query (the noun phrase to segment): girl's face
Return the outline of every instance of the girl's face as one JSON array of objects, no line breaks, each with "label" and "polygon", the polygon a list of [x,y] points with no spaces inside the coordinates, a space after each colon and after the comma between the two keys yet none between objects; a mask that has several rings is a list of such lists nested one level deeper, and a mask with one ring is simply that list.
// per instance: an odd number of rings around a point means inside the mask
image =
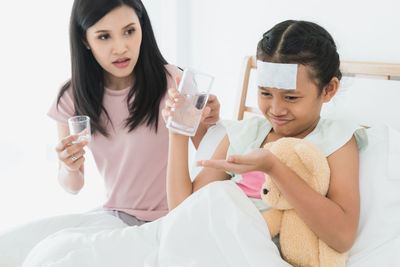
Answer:
[{"label": "girl's face", "polygon": [[95,24],[86,30],[87,45],[90,50],[99,64],[105,71],[105,80],[106,86],[112,86],[116,83],[122,84],[122,86],[129,86],[132,81],[132,72],[137,62],[139,55],[142,38],[142,33],[139,19],[133,8],[125,5],[114,9],[108,13]]},{"label": "girl's face", "polygon": [[[315,83],[310,78],[308,72],[309,67],[299,64],[298,69],[296,86],[296,90],[287,90],[264,87],[259,87],[258,92],[258,106],[266,118],[271,122],[273,129],[270,133],[274,133],[278,137],[294,137],[303,138],[313,130],[319,121],[322,104],[329,101],[337,91],[332,89],[331,82],[319,95],[319,90]],[[337,86],[339,81],[337,79]]]}]

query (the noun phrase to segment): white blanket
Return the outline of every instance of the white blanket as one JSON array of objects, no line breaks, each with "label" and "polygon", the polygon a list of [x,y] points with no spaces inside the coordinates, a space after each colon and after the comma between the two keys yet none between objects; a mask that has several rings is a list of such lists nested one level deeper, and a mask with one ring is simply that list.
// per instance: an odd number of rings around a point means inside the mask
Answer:
[{"label": "white blanket", "polygon": [[280,258],[278,250],[271,240],[267,227],[260,213],[239,188],[232,181],[225,181],[211,183],[192,195],[166,216],[153,222],[140,226],[122,228],[118,226],[77,228],[64,230],[50,236],[41,242],[31,251],[22,267],[88,267],[92,266],[101,267],[116,266],[120,267],[131,266],[279,266],[290,266]]}]

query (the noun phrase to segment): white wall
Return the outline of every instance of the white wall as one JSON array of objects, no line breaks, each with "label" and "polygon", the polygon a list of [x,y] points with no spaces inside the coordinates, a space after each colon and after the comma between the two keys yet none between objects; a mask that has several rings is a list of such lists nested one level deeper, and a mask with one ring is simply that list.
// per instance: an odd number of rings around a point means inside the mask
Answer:
[{"label": "white wall", "polygon": [[43,217],[72,212],[80,212],[100,205],[104,196],[103,185],[89,157],[86,185],[83,191],[75,197],[63,191],[56,181],[57,163],[54,148],[57,140],[55,122],[48,118],[46,114],[62,83],[70,77],[70,66],[68,32],[69,16],[73,0],[58,1],[50,0],[31,1],[27,0],[21,1],[8,1],[0,10],[1,53],[0,70],[1,81],[0,100],[1,127],[0,136],[0,206],[2,213],[0,224],[0,230],[18,224]]},{"label": "white wall", "polygon": [[188,2],[189,9],[183,14],[178,14],[187,19],[185,31],[178,32],[178,43],[187,43],[189,52],[184,53],[190,57],[181,61],[178,55],[178,64],[188,64],[207,71],[215,75],[214,93],[219,96],[222,106],[222,115],[226,118],[231,118],[238,84],[238,76],[243,56],[248,55],[254,55],[257,43],[263,33],[277,23],[287,19],[296,19],[309,20],[317,23],[326,28],[333,36],[336,41],[341,59],[351,60],[400,63],[400,37],[398,33],[400,28],[400,1],[396,0],[364,1],[359,0],[353,1],[342,0],[330,1],[313,0],[293,1],[277,1],[255,0],[238,1],[230,0],[193,0]]}]

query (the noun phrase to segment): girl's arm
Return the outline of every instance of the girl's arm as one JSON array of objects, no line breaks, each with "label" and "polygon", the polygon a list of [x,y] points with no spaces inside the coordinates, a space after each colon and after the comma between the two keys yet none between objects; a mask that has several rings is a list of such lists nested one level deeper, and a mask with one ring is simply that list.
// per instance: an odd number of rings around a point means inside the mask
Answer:
[{"label": "girl's arm", "polygon": [[201,161],[198,165],[227,170],[236,173],[242,173],[256,170],[268,173],[287,200],[295,209],[299,215],[316,235],[331,247],[339,252],[344,252],[350,249],[355,240],[358,225],[360,204],[358,176],[358,153],[357,146],[354,135],[351,140],[338,150],[328,157],[328,161],[331,173],[330,185],[327,197],[321,195],[308,186],[301,178],[277,158],[269,151],[265,149],[254,150],[248,154],[231,156],[227,161],[223,160],[215,161]]},{"label": "girl's arm", "polygon": [[322,196],[311,188],[298,176],[281,162],[276,160],[268,173],[272,178],[284,196],[314,233],[327,244],[339,252],[345,252],[349,250],[355,241],[359,218],[360,200],[358,176],[358,155],[357,144],[353,135],[352,139],[341,148],[328,157],[328,161],[331,172],[331,177],[329,189],[327,197]]},{"label": "girl's arm", "polygon": [[[84,156],[85,152],[83,148],[87,143],[87,141],[82,142],[77,144],[72,144],[72,141],[76,140],[78,136],[70,136],[69,127],[63,124],[59,123],[57,125],[58,132],[59,142],[56,147],[56,150],[59,160],[58,180],[61,186],[68,192],[75,194],[79,192],[82,188],[84,184],[84,163],[85,159]],[[74,163],[71,159],[72,154],[73,155],[78,158]]]},{"label": "girl's arm", "polygon": [[[172,210],[194,192],[209,183],[220,180],[227,180],[230,176],[225,171],[211,168],[204,168],[196,177],[193,183],[190,178],[188,167],[188,137],[170,131],[167,177],[167,195],[169,210]],[[229,140],[227,136],[225,136],[218,146],[211,159],[220,160],[225,159],[228,147],[229,147]]]}]

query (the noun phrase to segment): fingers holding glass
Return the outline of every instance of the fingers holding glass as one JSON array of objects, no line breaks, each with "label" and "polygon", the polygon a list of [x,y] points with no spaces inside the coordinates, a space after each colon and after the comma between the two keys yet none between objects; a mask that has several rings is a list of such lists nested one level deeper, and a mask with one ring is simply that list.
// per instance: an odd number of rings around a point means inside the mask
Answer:
[{"label": "fingers holding glass", "polygon": [[[171,131],[188,136],[194,136],[196,132],[202,116],[203,110],[205,108],[211,87],[214,78],[211,76],[188,68],[183,71],[182,79],[179,83],[178,91],[179,95],[178,100],[179,106],[170,109],[174,112],[168,119],[167,126]],[[171,92],[170,96],[176,99],[176,92]]]},{"label": "fingers holding glass", "polygon": [[216,96],[211,94],[210,94],[205,108],[204,109],[202,116],[201,123],[208,125],[212,125],[216,124],[219,120],[220,118],[219,113],[220,115],[220,104]]},{"label": "fingers holding glass", "polygon": [[175,108],[179,107],[179,99],[182,99],[178,92],[175,88],[170,88],[168,91],[168,96],[169,96],[165,102],[165,106],[162,111],[162,116],[165,122],[167,122],[169,117],[172,116],[173,116]]},{"label": "fingers holding glass", "polygon": [[[78,169],[83,162],[85,153],[84,147],[88,144],[88,141],[85,141],[74,144],[72,142],[65,145],[64,149],[60,150],[60,146],[61,147],[64,141],[65,143],[67,139],[68,140],[72,141],[70,137],[66,137],[68,138],[65,138],[57,145],[56,150],[59,160],[71,170]],[[73,139],[77,140],[77,136]]]}]

